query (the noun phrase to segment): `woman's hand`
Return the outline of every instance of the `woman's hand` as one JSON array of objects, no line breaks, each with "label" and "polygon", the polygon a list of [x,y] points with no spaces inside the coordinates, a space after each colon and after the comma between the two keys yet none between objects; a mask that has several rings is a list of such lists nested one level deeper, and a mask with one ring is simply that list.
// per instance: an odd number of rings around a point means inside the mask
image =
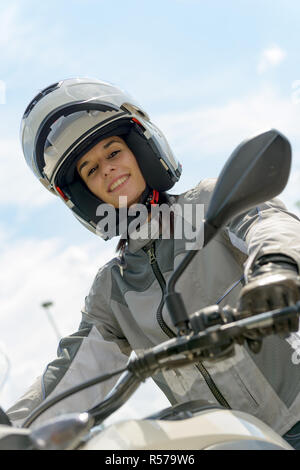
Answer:
[{"label": "woman's hand", "polygon": [[[249,277],[248,282],[243,288],[240,294],[237,307],[240,315],[245,317],[254,315],[273,310],[279,309],[293,305],[300,300],[300,278],[296,264],[291,258],[281,255],[271,255],[263,257],[255,264]],[[294,317],[278,323],[272,327],[267,327],[254,331],[249,336],[250,342],[259,338],[262,333],[274,333],[284,336],[288,335],[291,331],[298,331],[299,325],[298,315]]]}]

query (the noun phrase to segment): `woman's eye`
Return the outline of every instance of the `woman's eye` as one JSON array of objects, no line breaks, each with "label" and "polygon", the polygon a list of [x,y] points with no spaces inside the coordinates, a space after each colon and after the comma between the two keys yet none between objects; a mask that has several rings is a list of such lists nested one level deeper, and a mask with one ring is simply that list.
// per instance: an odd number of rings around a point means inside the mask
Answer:
[{"label": "woman's eye", "polygon": [[121,150],[115,150],[117,151],[113,151],[113,152],[109,154],[108,158],[112,158],[117,155],[120,151]]},{"label": "woman's eye", "polygon": [[88,172],[88,176],[89,176],[94,173],[95,170],[96,172],[97,167],[98,166],[91,168]]},{"label": "woman's eye", "polygon": [[[88,172],[87,173],[88,178],[90,176],[98,169],[98,165],[97,165],[94,167],[90,168]],[[107,160],[108,159],[115,157],[120,151],[121,150],[116,150],[112,152],[107,156]]]}]

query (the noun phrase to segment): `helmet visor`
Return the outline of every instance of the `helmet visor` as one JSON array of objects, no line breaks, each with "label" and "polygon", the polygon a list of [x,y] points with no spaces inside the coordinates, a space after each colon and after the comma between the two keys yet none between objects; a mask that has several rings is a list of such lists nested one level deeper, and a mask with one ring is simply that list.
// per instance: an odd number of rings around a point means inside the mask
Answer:
[{"label": "helmet visor", "polygon": [[104,111],[95,109],[90,109],[82,111],[78,111],[68,114],[62,112],[51,124],[51,120],[43,126],[37,146],[38,150],[37,160],[38,160],[41,173],[50,181],[52,181],[56,169],[67,159],[71,152],[79,146],[81,147],[90,142],[95,133],[98,133],[99,129],[105,128],[107,124],[114,120],[118,121],[120,114],[117,110],[110,109]]}]

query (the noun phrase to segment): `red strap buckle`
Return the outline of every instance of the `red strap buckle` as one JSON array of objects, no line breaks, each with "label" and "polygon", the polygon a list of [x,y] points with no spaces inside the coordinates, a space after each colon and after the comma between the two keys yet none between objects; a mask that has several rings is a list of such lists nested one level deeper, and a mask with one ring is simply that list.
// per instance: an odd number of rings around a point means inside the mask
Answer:
[{"label": "red strap buckle", "polygon": [[154,206],[156,206],[158,202],[159,198],[159,192],[154,189],[153,192],[152,199],[150,200],[150,204]]}]

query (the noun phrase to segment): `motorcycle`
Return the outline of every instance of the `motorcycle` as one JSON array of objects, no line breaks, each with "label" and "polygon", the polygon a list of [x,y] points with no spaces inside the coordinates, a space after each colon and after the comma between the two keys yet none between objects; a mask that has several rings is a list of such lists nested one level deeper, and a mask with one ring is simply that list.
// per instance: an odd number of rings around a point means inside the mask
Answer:
[{"label": "motorcycle", "polygon": [[[267,425],[257,418],[247,413],[226,408],[222,403],[218,404],[202,400],[198,400],[169,407],[144,419],[128,420],[103,427],[102,423],[128,400],[144,380],[159,371],[180,368],[203,360],[218,361],[234,356],[236,344],[242,345],[246,342],[254,352],[258,352],[257,346],[267,335],[274,334],[288,335],[291,331],[297,331],[300,311],[300,302],[287,307],[254,315],[228,306],[222,308],[218,305],[208,306],[188,316],[180,293],[175,290],[178,279],[200,249],[208,244],[219,230],[233,217],[279,194],[284,188],[288,180],[291,162],[291,148],[288,140],[277,130],[272,129],[248,140],[238,146],[225,165],[219,177],[205,218],[193,250],[189,251],[169,280],[166,288],[165,299],[173,323],[177,331],[177,336],[138,355],[129,361],[125,368],[95,378],[70,389],[43,403],[31,413],[20,428],[13,427],[5,413],[0,408],[0,449],[79,450],[247,450],[292,450],[291,446]],[[37,418],[50,407],[67,397],[84,389],[122,374],[114,387],[101,403],[83,413],[71,413],[54,418],[33,429],[29,428]],[[180,463],[190,463],[187,458]],[[197,244],[201,238],[201,248]]]}]

